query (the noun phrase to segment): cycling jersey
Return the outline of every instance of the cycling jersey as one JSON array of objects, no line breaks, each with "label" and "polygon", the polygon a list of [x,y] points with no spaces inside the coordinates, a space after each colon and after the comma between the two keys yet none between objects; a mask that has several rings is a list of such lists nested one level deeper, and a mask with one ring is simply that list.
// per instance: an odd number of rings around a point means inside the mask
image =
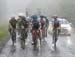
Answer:
[{"label": "cycling jersey", "polygon": [[32,21],[32,29],[39,29],[40,26],[38,21]]},{"label": "cycling jersey", "polygon": [[55,29],[59,27],[60,25],[59,21],[58,20],[54,20],[53,25],[54,30]]},{"label": "cycling jersey", "polygon": [[16,19],[12,19],[8,22],[11,24],[12,28],[16,28],[16,23],[17,23]]}]

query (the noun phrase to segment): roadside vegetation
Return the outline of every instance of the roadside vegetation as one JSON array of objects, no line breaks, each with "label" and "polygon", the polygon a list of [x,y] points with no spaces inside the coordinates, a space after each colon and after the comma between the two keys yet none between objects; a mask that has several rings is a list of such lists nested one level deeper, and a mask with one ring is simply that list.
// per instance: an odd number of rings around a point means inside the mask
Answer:
[{"label": "roadside vegetation", "polygon": [[6,39],[7,34],[8,36],[7,26],[0,26],[0,42],[1,42]]}]

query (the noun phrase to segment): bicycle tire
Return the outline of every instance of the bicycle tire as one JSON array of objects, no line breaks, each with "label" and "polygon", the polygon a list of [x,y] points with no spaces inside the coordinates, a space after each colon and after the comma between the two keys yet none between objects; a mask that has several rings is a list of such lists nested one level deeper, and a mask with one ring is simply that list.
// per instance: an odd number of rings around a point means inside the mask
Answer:
[{"label": "bicycle tire", "polygon": [[21,33],[21,48],[25,49],[23,48],[25,48],[25,44],[27,37],[27,32],[24,30],[22,30]]},{"label": "bicycle tire", "polygon": [[57,28],[54,32],[54,48],[56,51],[56,45],[58,34]]},{"label": "bicycle tire", "polygon": [[13,46],[16,41],[16,33],[13,29],[12,34],[12,40]]}]

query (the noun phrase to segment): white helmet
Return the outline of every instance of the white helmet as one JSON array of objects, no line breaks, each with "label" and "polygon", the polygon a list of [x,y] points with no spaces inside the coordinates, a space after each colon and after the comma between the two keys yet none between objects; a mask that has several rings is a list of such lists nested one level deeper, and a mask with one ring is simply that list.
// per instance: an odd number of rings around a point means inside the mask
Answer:
[{"label": "white helmet", "polygon": [[59,17],[57,15],[53,15],[52,18],[56,18],[55,19]]},{"label": "white helmet", "polygon": [[23,13],[19,13],[18,16],[25,16],[25,14]]}]

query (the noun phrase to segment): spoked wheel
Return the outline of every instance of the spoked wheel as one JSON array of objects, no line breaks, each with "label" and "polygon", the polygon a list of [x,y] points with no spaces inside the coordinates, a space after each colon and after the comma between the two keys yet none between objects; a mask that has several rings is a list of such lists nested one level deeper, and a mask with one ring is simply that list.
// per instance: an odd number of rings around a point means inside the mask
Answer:
[{"label": "spoked wheel", "polygon": [[25,40],[22,39],[21,42],[21,48],[24,49],[25,49]]},{"label": "spoked wheel", "polygon": [[16,32],[12,32],[12,43],[13,47],[16,42]]},{"label": "spoked wheel", "polygon": [[25,35],[23,36],[22,34],[21,43],[21,48],[24,49],[25,49],[25,48],[26,36]]},{"label": "spoked wheel", "polygon": [[12,45],[14,46],[14,42],[15,43],[13,39],[12,41]]},{"label": "spoked wheel", "polygon": [[13,39],[12,41],[13,47],[16,42],[16,39]]},{"label": "spoked wheel", "polygon": [[58,35],[58,31],[56,29],[54,32],[53,38],[54,37],[53,41],[54,39],[54,48],[56,51],[56,44]]},{"label": "spoked wheel", "polygon": [[37,39],[35,39],[34,42],[34,46],[33,47],[35,51],[37,48]]},{"label": "spoked wheel", "polygon": [[24,49],[25,49],[25,44],[27,37],[26,31],[22,31],[21,36],[21,48]]},{"label": "spoked wheel", "polygon": [[56,39],[54,39],[54,48],[56,51]]}]

